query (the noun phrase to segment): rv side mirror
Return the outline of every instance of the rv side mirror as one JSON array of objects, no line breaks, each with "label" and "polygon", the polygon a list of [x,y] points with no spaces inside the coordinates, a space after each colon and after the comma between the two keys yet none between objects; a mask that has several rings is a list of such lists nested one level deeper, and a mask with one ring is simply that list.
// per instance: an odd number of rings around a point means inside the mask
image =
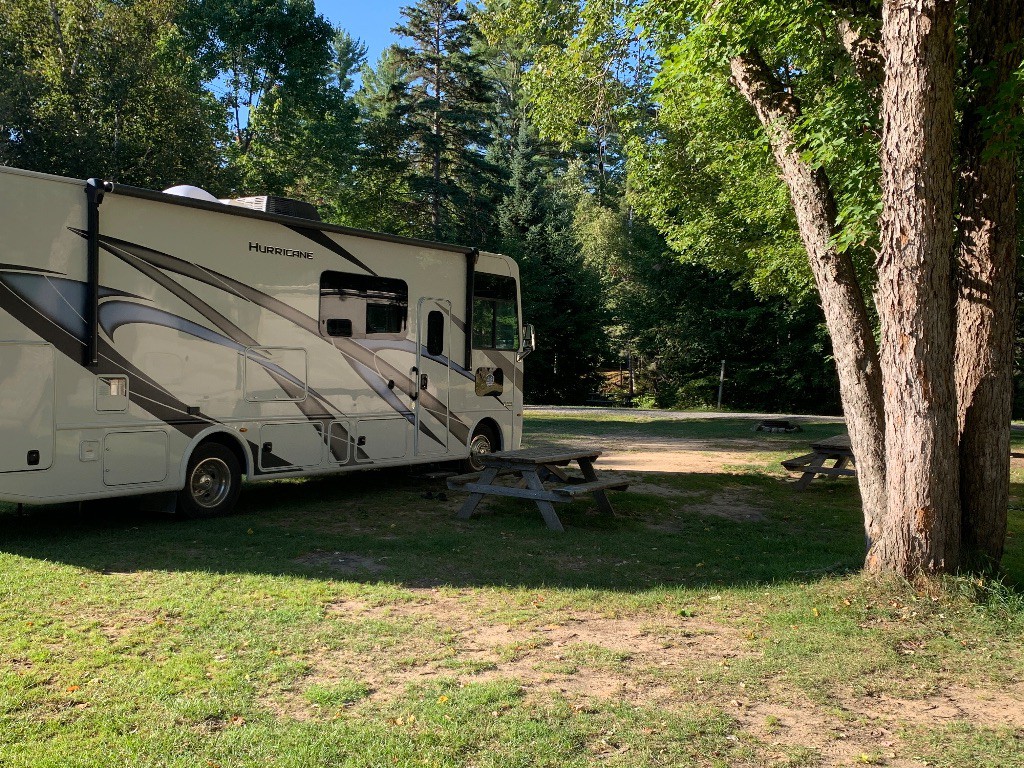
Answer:
[{"label": "rv side mirror", "polygon": [[517,356],[520,361],[536,349],[536,343],[535,330],[533,324],[526,324],[523,329],[523,343],[522,352]]}]

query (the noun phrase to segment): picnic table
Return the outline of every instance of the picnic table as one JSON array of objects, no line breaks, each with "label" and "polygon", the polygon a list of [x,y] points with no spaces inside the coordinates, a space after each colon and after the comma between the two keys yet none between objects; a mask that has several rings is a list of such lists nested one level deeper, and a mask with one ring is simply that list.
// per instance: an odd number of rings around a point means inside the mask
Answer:
[{"label": "picnic table", "polygon": [[[844,434],[811,443],[811,453],[783,461],[782,466],[790,471],[803,472],[796,484],[798,490],[804,490],[817,475],[832,476],[856,476],[856,470],[848,466],[855,461],[849,435]],[[833,466],[826,466],[825,461],[834,461]]]},{"label": "picnic table", "polygon": [[[626,490],[628,483],[616,478],[599,478],[593,466],[601,451],[589,449],[531,448],[480,455],[479,459],[486,469],[482,471],[448,478],[448,489],[467,491],[471,494],[458,512],[458,518],[468,519],[473,516],[480,501],[486,496],[503,496],[535,501],[549,529],[565,531],[552,504],[569,502],[588,493],[593,496],[599,509],[607,515],[614,516],[614,510],[606,495],[605,490]],[[582,478],[568,474],[566,468],[575,461],[582,473]],[[511,476],[516,481],[514,485],[496,483],[497,478]]]}]

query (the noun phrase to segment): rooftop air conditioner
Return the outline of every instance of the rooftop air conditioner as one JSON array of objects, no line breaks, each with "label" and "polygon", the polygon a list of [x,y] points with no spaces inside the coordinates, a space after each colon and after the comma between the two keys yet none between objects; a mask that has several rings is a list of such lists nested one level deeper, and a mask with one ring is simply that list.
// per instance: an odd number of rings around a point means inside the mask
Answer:
[{"label": "rooftop air conditioner", "polygon": [[228,204],[274,214],[320,221],[320,217],[316,207],[310,203],[283,197],[271,195],[238,198],[222,201]]}]

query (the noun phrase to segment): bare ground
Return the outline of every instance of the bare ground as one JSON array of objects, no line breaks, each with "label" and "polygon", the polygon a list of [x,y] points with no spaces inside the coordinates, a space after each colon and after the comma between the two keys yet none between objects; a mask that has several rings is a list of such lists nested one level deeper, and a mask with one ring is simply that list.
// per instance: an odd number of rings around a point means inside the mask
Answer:
[{"label": "bare ground", "polygon": [[527,699],[560,694],[578,707],[608,700],[671,711],[699,705],[716,707],[731,714],[739,732],[751,733],[781,756],[794,747],[818,750],[825,766],[852,765],[878,755],[890,766],[921,765],[900,756],[900,730],[907,726],[965,722],[978,726],[1024,728],[1024,685],[997,690],[954,686],[919,699],[856,695],[852,690],[827,706],[812,703],[779,678],[749,693],[744,686],[725,688],[715,677],[736,660],[760,653],[736,628],[705,619],[666,613],[640,616],[608,616],[590,612],[561,613],[556,621],[541,625],[488,621],[495,606],[477,591],[450,593],[425,588],[413,591],[415,601],[381,606],[348,599],[328,606],[327,620],[409,622],[427,629],[424,636],[439,638],[432,644],[419,637],[414,656],[393,648],[370,651],[322,650],[307,658],[309,673],[296,688],[269,692],[266,705],[281,715],[303,720],[333,715],[308,702],[303,693],[310,686],[355,679],[368,685],[371,701],[387,701],[404,694],[408,688],[445,680],[463,685],[498,680],[516,680]]},{"label": "bare ground", "polygon": [[[759,683],[756,691],[723,687],[718,673],[736,661],[761,653],[738,629],[709,620],[670,614],[628,616],[578,612],[561,613],[553,623],[539,625],[494,621],[494,597],[469,590],[455,593],[413,588],[413,601],[378,606],[352,599],[327,606],[327,620],[396,622],[424,629],[406,648],[322,649],[304,659],[310,672],[295,687],[267,692],[266,705],[283,716],[305,719],[331,716],[310,703],[304,693],[310,686],[355,679],[368,685],[368,703],[393,700],[413,687],[446,680],[463,685],[494,680],[516,680],[527,699],[561,695],[578,707],[609,700],[671,711],[700,706],[721,708],[734,718],[738,734],[750,733],[767,747],[769,759],[783,760],[795,748],[816,750],[824,766],[844,766],[878,760],[889,766],[919,766],[901,748],[901,731],[907,727],[963,722],[979,727],[1024,729],[1024,685],[1019,683],[1002,689],[955,686],[914,699],[848,691],[826,705],[810,702],[781,677]],[[750,445],[732,453],[704,440],[639,441],[630,436],[615,440],[603,439],[598,471],[620,473],[634,492],[662,497],[688,511],[751,522],[763,519],[763,509],[743,486],[726,486],[711,495],[664,485],[664,473],[729,473],[729,467],[749,461]],[[310,564],[375,571],[381,566],[349,553],[312,553]],[[463,497],[454,493],[448,504],[457,507]],[[565,569],[584,567],[584,563],[565,562]]]}]

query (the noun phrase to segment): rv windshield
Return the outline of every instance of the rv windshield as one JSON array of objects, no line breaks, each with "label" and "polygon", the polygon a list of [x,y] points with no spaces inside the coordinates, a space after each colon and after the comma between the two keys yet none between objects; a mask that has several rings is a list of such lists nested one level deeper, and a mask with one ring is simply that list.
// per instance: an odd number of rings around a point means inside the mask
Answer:
[{"label": "rv windshield", "polygon": [[484,273],[476,273],[474,281],[473,331],[473,347],[479,349],[517,350],[519,342],[519,326],[516,295],[516,282],[513,278]]}]

